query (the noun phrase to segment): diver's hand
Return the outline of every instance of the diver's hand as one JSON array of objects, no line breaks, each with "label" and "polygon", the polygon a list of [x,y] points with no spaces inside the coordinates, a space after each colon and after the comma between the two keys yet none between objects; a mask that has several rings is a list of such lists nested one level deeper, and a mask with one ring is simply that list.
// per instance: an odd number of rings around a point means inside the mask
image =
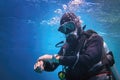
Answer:
[{"label": "diver's hand", "polygon": [[44,62],[42,60],[38,61],[37,63],[35,63],[34,67],[34,71],[39,72],[37,73],[41,73],[44,69]]}]

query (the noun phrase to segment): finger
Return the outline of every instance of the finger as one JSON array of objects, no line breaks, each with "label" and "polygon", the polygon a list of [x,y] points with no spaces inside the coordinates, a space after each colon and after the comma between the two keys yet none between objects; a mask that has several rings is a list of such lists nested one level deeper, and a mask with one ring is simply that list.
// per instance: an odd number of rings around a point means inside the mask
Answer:
[{"label": "finger", "polygon": [[37,67],[37,63],[35,63],[34,68],[35,70]]},{"label": "finger", "polygon": [[45,70],[44,69],[43,65],[41,65],[41,71]]},{"label": "finger", "polygon": [[43,70],[44,70],[43,62],[42,61],[40,65],[42,71]]},{"label": "finger", "polygon": [[37,61],[37,66],[40,66],[41,64],[40,60],[38,63]]},{"label": "finger", "polygon": [[43,61],[39,61],[37,64],[37,67],[41,67],[39,68],[43,67]]}]

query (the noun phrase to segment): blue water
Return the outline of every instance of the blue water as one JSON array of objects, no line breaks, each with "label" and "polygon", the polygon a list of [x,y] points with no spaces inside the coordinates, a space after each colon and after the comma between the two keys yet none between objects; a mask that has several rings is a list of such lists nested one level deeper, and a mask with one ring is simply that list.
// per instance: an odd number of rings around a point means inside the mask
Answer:
[{"label": "blue water", "polygon": [[36,61],[37,58],[42,55],[47,53],[52,54],[57,53],[59,49],[60,48],[55,48],[55,44],[60,41],[65,39],[63,34],[59,33],[57,30],[59,26],[59,20],[62,14],[67,11],[66,8],[74,12],[79,16],[81,17],[83,23],[81,24],[86,24],[87,26],[86,30],[87,29],[93,29],[97,31],[103,37],[105,41],[108,45],[109,49],[113,51],[116,63],[116,67],[119,73],[120,73],[120,51],[119,47],[120,43],[120,30],[119,32],[120,26],[119,28],[120,22],[120,10],[119,3],[120,5],[120,0],[75,0],[78,1],[82,1],[83,3],[72,5],[69,0],[1,0],[0,3],[0,80],[58,80],[57,73],[61,70],[61,66],[53,72],[44,72],[41,74],[35,73],[33,69],[33,66]]}]

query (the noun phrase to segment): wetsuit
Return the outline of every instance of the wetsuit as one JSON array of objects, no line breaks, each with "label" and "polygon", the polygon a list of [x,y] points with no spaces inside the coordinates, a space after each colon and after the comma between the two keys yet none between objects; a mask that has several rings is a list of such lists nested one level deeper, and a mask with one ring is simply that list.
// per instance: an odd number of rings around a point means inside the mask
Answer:
[{"label": "wetsuit", "polygon": [[[89,69],[91,68],[101,60],[102,55],[103,41],[102,37],[100,37],[100,36],[96,34],[97,35],[95,35],[90,38],[87,38],[87,36],[85,42],[86,40],[86,42],[83,49],[79,52],[79,58],[77,63],[74,67],[73,69],[73,65],[75,64],[77,58],[76,53],[77,55],[76,48],[79,47],[80,43],[80,42],[78,41],[82,39],[82,37],[73,45],[72,46],[68,44],[66,44],[62,47],[58,53],[58,54],[62,56],[60,57],[59,61],[59,64],[55,63],[53,63],[45,62],[45,71],[52,71],[56,69],[58,65],[61,65],[69,67],[66,70],[66,80],[90,80],[85,77],[89,74],[88,73]],[[92,80],[98,80],[96,79],[89,79]],[[65,55],[64,52],[64,48],[65,50]]]}]

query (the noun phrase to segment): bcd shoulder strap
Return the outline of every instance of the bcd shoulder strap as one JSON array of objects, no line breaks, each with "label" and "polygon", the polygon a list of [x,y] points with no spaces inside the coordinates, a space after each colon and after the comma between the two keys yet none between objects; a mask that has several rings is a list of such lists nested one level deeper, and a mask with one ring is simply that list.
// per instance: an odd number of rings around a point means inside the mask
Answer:
[{"label": "bcd shoulder strap", "polygon": [[96,36],[97,33],[95,31],[91,30],[87,30],[87,31],[82,33],[79,40],[79,37],[78,40],[79,44],[78,47],[76,49],[76,54],[77,58],[74,65],[73,64],[73,69],[75,67],[78,62],[79,58],[79,55],[82,54],[81,52],[84,48],[88,39],[92,39],[95,35]]},{"label": "bcd shoulder strap", "polygon": [[96,31],[95,33],[95,31],[90,29],[90,30],[85,31],[84,33],[86,37],[86,39],[83,46],[85,47],[86,44],[88,40],[90,40],[96,36],[98,35]]}]

